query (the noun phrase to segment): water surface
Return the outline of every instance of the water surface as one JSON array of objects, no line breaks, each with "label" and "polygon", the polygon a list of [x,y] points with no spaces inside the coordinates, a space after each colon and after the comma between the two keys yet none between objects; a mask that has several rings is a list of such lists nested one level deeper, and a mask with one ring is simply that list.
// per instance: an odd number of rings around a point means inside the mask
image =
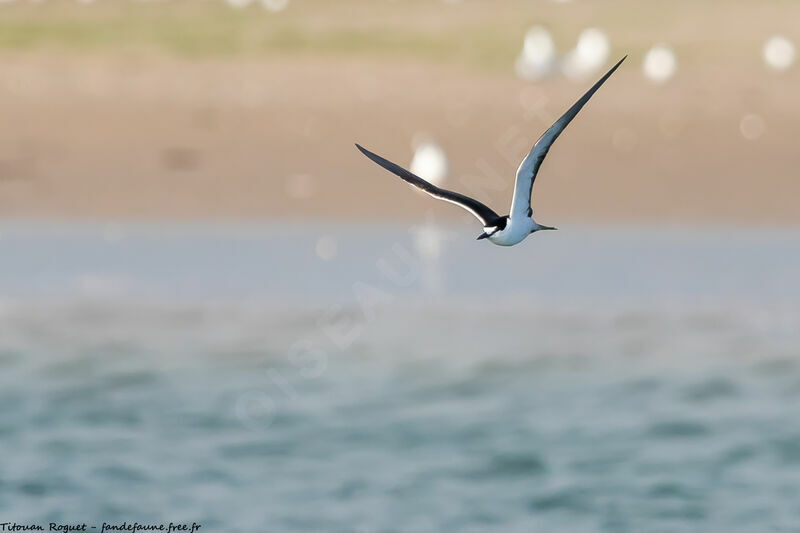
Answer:
[{"label": "water surface", "polygon": [[542,531],[794,531],[800,523],[800,277],[800,233],[791,231],[649,230],[563,228],[510,249],[484,245],[455,227],[440,245],[415,246],[414,236],[401,228],[193,226],[40,225],[8,222],[0,228],[0,443],[0,513],[16,522],[197,521],[209,531],[331,531],[335,532]]}]

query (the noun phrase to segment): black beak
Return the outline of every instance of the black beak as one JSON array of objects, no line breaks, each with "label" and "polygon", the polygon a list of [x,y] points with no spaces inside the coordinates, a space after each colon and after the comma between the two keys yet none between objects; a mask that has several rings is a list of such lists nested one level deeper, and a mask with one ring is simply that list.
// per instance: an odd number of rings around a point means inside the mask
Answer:
[{"label": "black beak", "polygon": [[559,228],[554,227],[542,226],[540,225],[538,229],[541,230],[556,230]]},{"label": "black beak", "polygon": [[489,237],[490,235],[486,233],[483,233],[477,237],[477,241],[478,240],[484,239]]}]

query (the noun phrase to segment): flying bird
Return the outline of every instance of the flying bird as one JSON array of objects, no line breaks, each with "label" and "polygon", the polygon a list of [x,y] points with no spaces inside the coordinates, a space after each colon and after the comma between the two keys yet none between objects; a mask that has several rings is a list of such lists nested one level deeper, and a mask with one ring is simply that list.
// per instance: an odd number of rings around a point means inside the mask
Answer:
[{"label": "flying bird", "polygon": [[532,217],[531,199],[533,185],[540,167],[553,143],[600,87],[617,69],[627,57],[626,55],[612,68],[571,107],[542,135],[522,162],[517,171],[515,187],[509,215],[501,216],[481,202],[460,193],[444,189],[432,184],[398,165],[356,144],[357,148],[367,157],[379,165],[435,198],[455,204],[473,214],[483,225],[483,233],[478,236],[478,240],[487,238],[496,245],[511,246],[519,243],[532,233],[542,230],[554,230],[558,228],[538,224]]}]

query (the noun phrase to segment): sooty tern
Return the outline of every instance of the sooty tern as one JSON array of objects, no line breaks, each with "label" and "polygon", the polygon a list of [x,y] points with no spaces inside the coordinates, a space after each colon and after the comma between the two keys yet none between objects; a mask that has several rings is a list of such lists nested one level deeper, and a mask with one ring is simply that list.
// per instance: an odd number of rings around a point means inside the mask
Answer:
[{"label": "sooty tern", "polygon": [[503,246],[512,246],[524,240],[528,235],[541,230],[553,230],[557,228],[538,224],[532,217],[531,198],[533,185],[539,169],[551,146],[562,132],[605,81],[609,78],[627,57],[626,55],[593,86],[560,118],[541,136],[517,170],[515,188],[509,215],[501,216],[483,203],[462,194],[437,187],[398,165],[383,158],[356,144],[357,148],[367,157],[379,165],[435,198],[455,204],[469,211],[482,222],[484,231],[477,239],[488,238],[492,243]]}]

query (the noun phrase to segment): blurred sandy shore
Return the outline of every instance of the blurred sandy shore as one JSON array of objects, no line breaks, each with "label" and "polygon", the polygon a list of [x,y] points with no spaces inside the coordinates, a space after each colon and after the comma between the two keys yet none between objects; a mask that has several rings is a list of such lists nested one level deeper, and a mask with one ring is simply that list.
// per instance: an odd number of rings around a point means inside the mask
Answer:
[{"label": "blurred sandy shore", "polygon": [[[578,84],[556,80],[531,85],[508,76],[480,74],[438,66],[297,60],[187,62],[160,58],[129,60],[28,54],[3,58],[4,71],[0,84],[0,213],[7,217],[275,217],[298,216],[331,217],[412,216],[433,206],[357,153],[352,144],[357,141],[404,165],[410,161],[413,134],[424,130],[440,141],[451,160],[451,187],[471,190],[501,211],[507,204],[516,164],[553,118],[569,106],[590,82]],[[775,223],[799,221],[800,153],[796,148],[800,110],[796,93],[800,76],[769,77],[753,66],[736,73],[696,69],[682,71],[676,82],[654,89],[641,76],[634,57],[597,96],[553,148],[536,187],[537,211],[543,220],[599,218],[616,221],[647,219],[670,221],[724,220]],[[754,112],[763,117],[767,130],[758,140],[748,141],[740,134],[740,118]],[[437,204],[438,213],[460,214]]]},{"label": "blurred sandy shore", "polygon": [[[454,60],[419,60],[399,54],[283,53],[183,56],[142,49],[88,52],[36,47],[0,51],[0,217],[205,219],[210,218],[409,218],[434,210],[438,216],[455,220],[469,215],[414,194],[401,182],[362,157],[352,145],[356,141],[401,164],[409,164],[413,135],[422,132],[432,135],[449,155],[451,171],[447,186],[472,193],[502,213],[506,212],[517,164],[545,128],[586,90],[600,73],[578,83],[558,78],[535,83],[515,79],[512,54],[503,67],[492,56],[489,69]],[[799,68],[778,75],[761,64],[760,42],[783,12],[771,2],[748,39],[737,40],[729,26],[715,28],[708,52],[677,15],[667,17],[651,36],[641,29],[613,39],[612,60],[630,51],[631,57],[574,122],[552,149],[535,188],[536,217],[549,224],[572,220],[794,224],[800,221]],[[679,52],[699,47],[700,51],[681,63],[676,78],[664,86],[653,85],[642,76],[641,65],[646,46],[665,36],[679,43]],[[569,36],[583,25],[606,21],[613,13],[576,5]],[[457,37],[458,23],[474,30],[484,3],[466,5],[445,29]],[[744,137],[739,124],[749,114],[763,119],[763,135],[751,141]],[[296,15],[307,26],[344,24],[310,12]],[[513,13],[500,9],[486,31],[496,31]],[[724,13],[738,18],[751,15],[747,4],[737,3]],[[523,29],[511,28],[509,39],[521,44]],[[550,2],[543,7],[550,17],[556,8]],[[402,25],[409,15],[399,18],[385,24]],[[515,22],[524,28],[534,17]],[[379,21],[377,11],[364,19]],[[725,52],[728,42],[738,46]]]}]

